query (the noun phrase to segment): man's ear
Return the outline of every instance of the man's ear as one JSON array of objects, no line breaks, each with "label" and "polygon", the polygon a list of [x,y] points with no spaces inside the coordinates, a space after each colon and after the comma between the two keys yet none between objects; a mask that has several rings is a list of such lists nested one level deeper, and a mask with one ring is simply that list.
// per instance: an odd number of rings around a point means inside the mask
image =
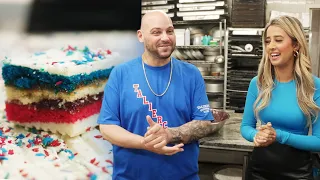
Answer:
[{"label": "man's ear", "polygon": [[138,30],[137,33],[137,35],[139,42],[143,43],[144,42],[143,39],[143,35],[141,30]]}]

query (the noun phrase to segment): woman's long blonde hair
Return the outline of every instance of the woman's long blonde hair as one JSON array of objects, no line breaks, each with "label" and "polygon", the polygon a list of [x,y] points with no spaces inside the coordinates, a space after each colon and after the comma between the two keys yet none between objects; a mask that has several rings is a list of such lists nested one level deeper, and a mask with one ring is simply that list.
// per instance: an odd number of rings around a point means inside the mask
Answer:
[{"label": "woman's long blonde hair", "polygon": [[271,97],[271,93],[274,87],[275,70],[270,61],[268,56],[270,56],[266,53],[265,40],[267,31],[270,26],[275,26],[279,27],[285,31],[291,39],[299,48],[298,53],[292,52],[295,53],[294,72],[294,79],[296,83],[297,94],[297,98],[299,106],[302,111],[307,119],[307,127],[311,126],[312,119],[316,118],[320,109],[316,104],[313,99],[315,88],[314,81],[311,69],[311,60],[306,40],[301,22],[297,19],[293,17],[287,16],[281,16],[271,20],[269,24],[265,27],[262,39],[263,43],[263,49],[264,49],[262,58],[258,68],[257,83],[259,91],[259,94],[254,104],[254,113],[257,119],[259,119],[259,112],[267,106],[269,102]]}]

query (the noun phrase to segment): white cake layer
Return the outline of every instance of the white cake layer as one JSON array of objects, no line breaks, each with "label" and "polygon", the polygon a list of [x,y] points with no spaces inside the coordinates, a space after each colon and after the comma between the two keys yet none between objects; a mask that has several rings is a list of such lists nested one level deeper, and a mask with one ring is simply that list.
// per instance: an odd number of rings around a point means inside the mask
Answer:
[{"label": "white cake layer", "polygon": [[[89,62],[85,62],[84,54],[78,51],[74,51],[72,55],[67,56],[66,53],[61,50],[53,49],[44,52],[44,54],[38,55],[33,55],[30,57],[18,57],[6,60],[6,63],[13,65],[25,67],[46,72],[53,74],[65,76],[70,76],[83,74],[89,74],[95,71],[101,70],[108,69],[115,65],[119,64],[119,54],[113,51],[112,54],[108,54],[104,51],[101,51],[104,57],[100,58],[96,57],[91,58],[95,61]],[[78,65],[73,60],[84,62]]]},{"label": "white cake layer", "polygon": [[46,131],[50,131],[53,133],[58,133],[63,135],[67,135],[71,137],[74,137],[86,132],[87,129],[93,128],[97,126],[97,121],[99,114],[96,114],[84,119],[82,119],[74,123],[51,123],[53,122],[45,123],[38,122],[28,123],[19,123],[12,120],[10,120],[16,124],[29,128],[35,127],[37,129]]},{"label": "white cake layer", "polygon": [[100,80],[98,86],[96,83],[81,87],[76,89],[72,92],[70,93],[62,92],[58,92],[56,93],[52,91],[46,89],[40,90],[37,89],[33,90],[22,90],[14,88],[9,86],[5,87],[7,101],[18,100],[21,104],[25,105],[39,102],[44,99],[56,100],[59,99],[64,100],[60,103],[68,102],[72,102],[78,99],[80,99],[89,96],[96,95],[104,91],[105,83],[106,85],[107,80]]},{"label": "white cake layer", "polygon": [[7,98],[6,96],[4,83],[3,79],[0,79],[0,98],[1,96],[0,101],[0,116],[2,116],[4,108],[5,108],[5,101],[3,101]]}]

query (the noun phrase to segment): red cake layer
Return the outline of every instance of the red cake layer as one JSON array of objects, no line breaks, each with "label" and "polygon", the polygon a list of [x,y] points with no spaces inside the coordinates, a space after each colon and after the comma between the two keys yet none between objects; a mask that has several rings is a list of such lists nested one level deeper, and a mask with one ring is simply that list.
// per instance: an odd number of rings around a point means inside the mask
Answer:
[{"label": "red cake layer", "polygon": [[40,122],[47,123],[51,122],[58,123],[74,123],[79,120],[83,119],[95,114],[99,113],[101,108],[102,100],[100,99],[90,104],[78,108],[77,111],[71,113],[71,112],[63,110],[38,109],[31,108],[27,105],[21,105],[13,103],[10,103],[6,102],[6,108],[7,118],[9,121],[13,121],[21,123],[31,123]]},{"label": "red cake layer", "polygon": [[[103,98],[103,92],[100,93],[95,95],[93,95],[84,97],[76,100],[72,102],[64,102],[64,100],[60,99],[54,99],[56,100],[48,99],[42,99],[41,101],[27,105],[30,107],[28,108],[42,109],[61,110],[63,110],[72,112],[76,111],[75,112],[80,108],[78,107],[86,106],[98,100]],[[18,104],[23,104],[18,100],[13,100],[9,102],[11,103]]]}]

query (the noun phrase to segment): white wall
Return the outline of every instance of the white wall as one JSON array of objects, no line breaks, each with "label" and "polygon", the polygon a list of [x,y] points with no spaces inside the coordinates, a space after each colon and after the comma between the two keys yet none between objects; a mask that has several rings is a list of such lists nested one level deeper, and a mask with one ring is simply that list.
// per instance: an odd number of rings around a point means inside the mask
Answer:
[{"label": "white wall", "polygon": [[278,2],[283,2],[281,3],[268,3],[266,9],[266,22],[270,21],[269,20],[271,10],[278,11],[292,13],[310,13],[309,8],[316,7],[320,7],[320,0],[267,0],[267,2],[269,1],[273,2],[277,1]]}]

